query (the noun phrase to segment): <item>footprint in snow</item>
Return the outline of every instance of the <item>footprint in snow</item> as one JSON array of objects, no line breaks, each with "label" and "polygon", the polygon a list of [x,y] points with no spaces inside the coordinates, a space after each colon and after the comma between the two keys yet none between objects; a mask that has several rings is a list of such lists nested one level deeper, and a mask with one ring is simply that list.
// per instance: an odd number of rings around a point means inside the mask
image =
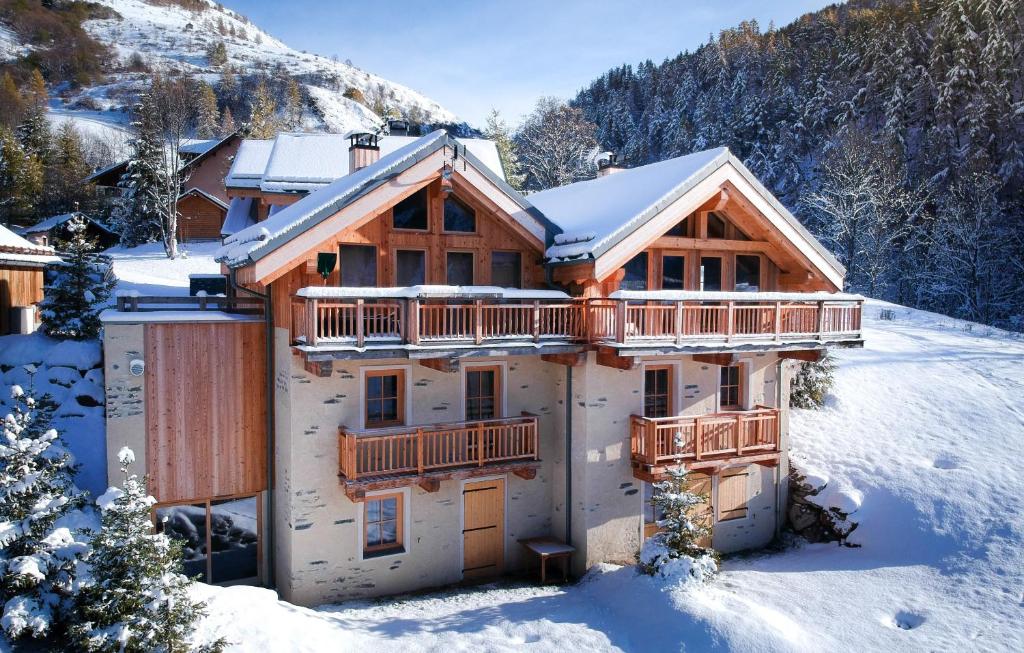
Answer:
[{"label": "footprint in snow", "polygon": [[956,456],[952,454],[940,454],[933,462],[933,466],[938,469],[949,470],[958,469],[961,463],[960,459]]},{"label": "footprint in snow", "polygon": [[925,621],[924,616],[910,611],[902,610],[896,613],[892,619],[891,625],[902,630],[912,630],[922,625]]}]

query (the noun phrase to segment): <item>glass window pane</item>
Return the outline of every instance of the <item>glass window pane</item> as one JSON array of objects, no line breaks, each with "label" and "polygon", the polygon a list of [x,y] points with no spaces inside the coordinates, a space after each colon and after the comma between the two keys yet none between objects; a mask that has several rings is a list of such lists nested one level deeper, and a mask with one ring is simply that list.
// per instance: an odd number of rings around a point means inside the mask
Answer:
[{"label": "glass window pane", "polygon": [[205,581],[207,574],[207,548],[206,505],[202,504],[163,507],[156,510],[157,530],[182,543],[183,572],[190,577],[198,575]]},{"label": "glass window pane", "polygon": [[381,511],[382,519],[387,520],[393,520],[397,518],[397,505],[398,501],[397,498],[389,498],[381,501]]},{"label": "glass window pane", "polygon": [[665,235],[673,237],[687,237],[688,216],[667,231]]},{"label": "glass window pane", "polygon": [[340,245],[340,282],[343,287],[372,287],[377,285],[377,262],[376,247],[364,245]]},{"label": "glass window pane", "polygon": [[427,191],[424,189],[401,201],[393,208],[393,225],[395,229],[407,229],[424,230],[428,229],[427,204]]},{"label": "glass window pane", "polygon": [[373,522],[380,521],[381,509],[381,502],[377,500],[366,502],[366,517],[368,522]]},{"label": "glass window pane", "polygon": [[760,266],[761,260],[759,256],[743,255],[736,255],[736,291],[743,291],[756,292],[759,290],[760,278]]},{"label": "glass window pane", "polygon": [[366,380],[367,384],[367,399],[378,399],[382,396],[383,382],[384,377],[378,376],[368,376]]},{"label": "glass window pane", "polygon": [[496,251],[492,253],[491,284],[497,286],[511,288],[518,288],[522,287],[521,270],[521,255],[517,252],[504,252]]},{"label": "glass window pane", "polygon": [[425,252],[416,250],[399,250],[396,255],[396,284],[401,287],[407,286],[420,285],[425,284]]},{"label": "glass window pane", "polygon": [[459,232],[475,232],[475,211],[459,200],[453,197],[448,197],[444,203],[444,231]]},{"label": "glass window pane", "polygon": [[715,213],[709,213],[707,217],[707,237],[710,239],[725,239],[726,224],[724,219]]},{"label": "glass window pane", "polygon": [[386,421],[394,421],[398,419],[398,404],[397,399],[384,399],[381,404],[381,420]]},{"label": "glass window pane", "polygon": [[663,273],[662,286],[663,289],[684,289],[684,264],[685,260],[683,256],[664,256],[662,260]]},{"label": "glass window pane", "polygon": [[376,377],[380,379],[382,387],[381,394],[382,397],[397,397],[398,378],[397,375],[385,375],[385,376]]},{"label": "glass window pane", "polygon": [[211,528],[212,581],[216,583],[256,578],[258,574],[258,521],[257,496],[215,502],[211,504],[210,524]]},{"label": "glass window pane", "polygon": [[480,381],[480,394],[487,396],[492,396],[494,393],[494,371],[483,371],[479,373]]},{"label": "glass window pane", "polygon": [[647,252],[640,252],[624,265],[625,274],[620,287],[625,290],[647,290],[647,279],[648,257]]},{"label": "glass window pane", "polygon": [[480,373],[476,371],[467,371],[467,395],[471,397],[479,396],[480,392]]},{"label": "glass window pane", "polygon": [[720,257],[701,257],[701,291],[722,291],[722,261]]},{"label": "glass window pane", "polygon": [[382,544],[392,544],[397,542],[397,521],[386,521],[381,523],[380,528],[380,540]]},{"label": "glass window pane", "polygon": [[466,252],[449,252],[447,255],[447,285],[470,286],[474,284],[473,269],[473,254]]},{"label": "glass window pane", "polygon": [[367,523],[366,527],[367,531],[366,542],[367,546],[376,546],[381,544],[381,528],[379,523]]}]

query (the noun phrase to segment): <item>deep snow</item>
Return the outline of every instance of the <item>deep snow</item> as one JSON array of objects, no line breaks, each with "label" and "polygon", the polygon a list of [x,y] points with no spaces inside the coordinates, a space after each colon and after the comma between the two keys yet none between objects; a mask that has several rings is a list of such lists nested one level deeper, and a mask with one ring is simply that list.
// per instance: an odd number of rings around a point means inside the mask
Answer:
[{"label": "deep snow", "polygon": [[[1024,459],[1024,341],[1018,336],[932,314],[870,301],[865,307],[865,349],[838,351],[837,385],[824,411],[796,411],[792,419],[793,458],[822,470],[833,492],[861,497],[855,539],[863,548],[845,548],[830,544],[794,546],[778,553],[766,552],[727,559],[715,584],[694,593],[681,592],[623,568],[602,565],[576,586],[539,588],[523,584],[444,592],[372,602],[356,602],[310,610],[279,602],[268,589],[199,587],[212,612],[203,629],[228,636],[238,651],[279,650],[469,651],[663,650],[814,651],[1024,650],[1024,555],[1019,547],[1024,533],[1024,476],[1017,462]],[[896,309],[895,321],[878,321],[881,307]]]}]

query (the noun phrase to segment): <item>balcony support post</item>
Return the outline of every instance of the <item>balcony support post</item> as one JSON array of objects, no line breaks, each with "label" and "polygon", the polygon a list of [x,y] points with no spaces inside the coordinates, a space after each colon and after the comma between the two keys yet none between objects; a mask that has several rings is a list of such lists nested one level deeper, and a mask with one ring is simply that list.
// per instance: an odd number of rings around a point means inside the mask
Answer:
[{"label": "balcony support post", "polygon": [[533,303],[531,314],[532,320],[532,331],[533,341],[536,343],[540,341],[540,302],[536,299]]},{"label": "balcony support post", "polygon": [[477,444],[478,464],[480,467],[484,466],[486,458],[484,451],[484,424],[481,422],[476,425],[476,438]]},{"label": "balcony support post", "polygon": [[825,315],[825,305],[824,301],[819,301],[817,304],[818,315],[817,326],[817,338],[820,342],[824,339]]},{"label": "balcony support post", "polygon": [[677,301],[675,304],[675,316],[674,324],[676,345],[681,346],[683,342],[684,306],[683,302]]},{"label": "balcony support post", "polygon": [[743,414],[737,414],[735,418],[736,440],[736,452],[737,456],[742,456],[743,448]]},{"label": "balcony support post", "polygon": [[727,302],[727,319],[726,338],[726,342],[730,342],[734,333],[734,302],[731,300]]},{"label": "balcony support post", "polygon": [[314,347],[318,345],[318,334],[320,326],[318,318],[318,301],[314,298],[307,301],[307,344]]},{"label": "balcony support post", "polygon": [[776,342],[781,341],[781,301],[775,301],[774,330],[774,338]]},{"label": "balcony support post", "polygon": [[423,432],[422,428],[417,428],[416,432],[417,452],[417,471],[419,475],[422,475],[424,471],[424,451]]},{"label": "balcony support post", "polygon": [[407,327],[406,325],[406,338],[412,345],[420,345],[420,323],[419,325],[420,311],[419,309],[420,303],[418,299],[409,299],[406,316]]},{"label": "balcony support post", "polygon": [[483,307],[482,300],[475,300],[474,305],[474,336],[475,344],[478,345],[482,344],[483,338]]},{"label": "balcony support post", "polygon": [[694,452],[695,460],[700,461],[702,457],[702,450],[703,422],[701,418],[697,417],[694,423]]},{"label": "balcony support post", "polygon": [[618,300],[616,307],[616,327],[615,338],[617,343],[621,344],[625,344],[626,332],[627,302],[624,300]]},{"label": "balcony support post", "polygon": [[357,299],[356,306],[356,341],[357,347],[363,347],[365,339],[364,320],[364,314],[365,308],[363,299]]}]

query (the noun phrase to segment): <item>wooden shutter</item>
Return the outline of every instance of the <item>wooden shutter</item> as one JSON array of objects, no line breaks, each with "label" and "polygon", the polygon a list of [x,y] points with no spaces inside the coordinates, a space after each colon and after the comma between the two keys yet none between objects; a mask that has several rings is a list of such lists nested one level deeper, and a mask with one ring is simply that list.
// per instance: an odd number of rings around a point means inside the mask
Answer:
[{"label": "wooden shutter", "polygon": [[725,470],[720,477],[718,488],[718,520],[723,521],[742,518],[746,517],[748,493],[747,489],[748,473],[747,468],[732,470]]},{"label": "wooden shutter", "polygon": [[[707,499],[694,511],[694,521],[710,530],[713,525],[711,505],[711,477],[707,474],[692,472],[687,475],[687,490],[697,494],[702,495]],[[712,547],[712,538],[710,532],[708,536],[698,541],[698,545],[705,547]]]}]

